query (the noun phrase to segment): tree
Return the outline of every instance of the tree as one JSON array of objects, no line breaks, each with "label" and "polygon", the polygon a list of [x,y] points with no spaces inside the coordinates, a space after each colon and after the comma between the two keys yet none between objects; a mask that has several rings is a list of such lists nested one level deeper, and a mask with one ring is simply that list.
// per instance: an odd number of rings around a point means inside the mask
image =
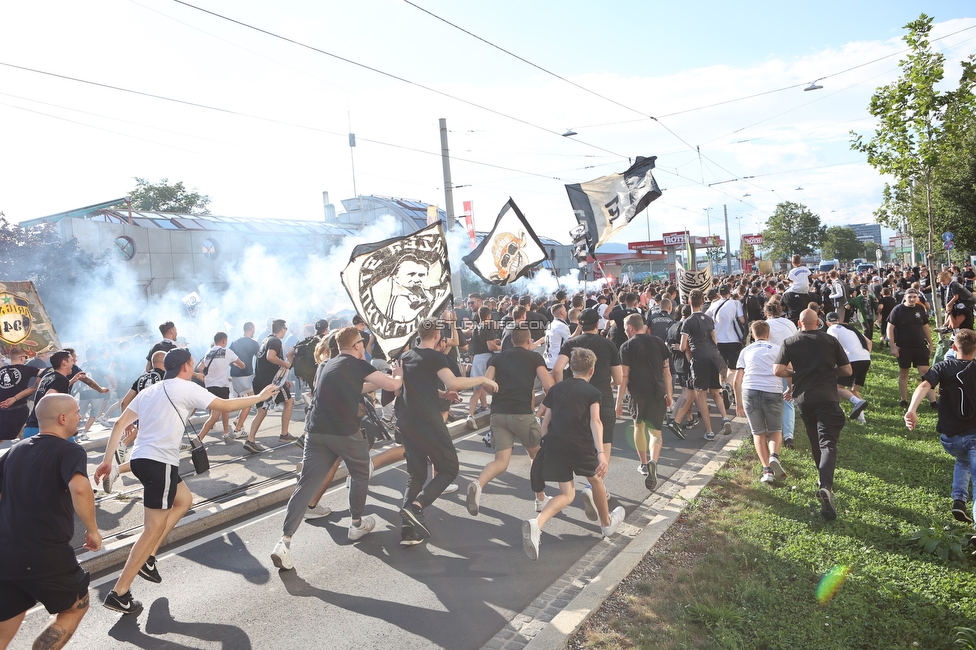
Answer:
[{"label": "tree", "polygon": [[836,259],[840,261],[849,261],[864,256],[864,244],[858,239],[856,234],[851,228],[843,226],[832,226],[826,230],[822,241],[821,252],[824,259]]},{"label": "tree", "polygon": [[777,259],[788,259],[794,254],[809,255],[820,246],[826,231],[818,215],[814,214],[804,205],[787,201],[777,205],[774,214],[769,217],[764,227],[762,249],[769,252],[768,258]]},{"label": "tree", "polygon": [[[191,192],[185,188],[182,181],[170,185],[167,178],[163,178],[159,183],[153,183],[143,178],[135,177],[136,187],[130,194],[132,209],[142,211],[179,213],[186,214],[209,215],[207,207],[211,200],[209,196],[201,194],[195,189]],[[114,207],[125,210],[125,205]]]},{"label": "tree", "polygon": [[884,249],[877,243],[871,240],[864,242],[864,256],[867,261],[873,263],[878,260],[877,251],[881,250],[881,260],[884,260],[885,256]]}]

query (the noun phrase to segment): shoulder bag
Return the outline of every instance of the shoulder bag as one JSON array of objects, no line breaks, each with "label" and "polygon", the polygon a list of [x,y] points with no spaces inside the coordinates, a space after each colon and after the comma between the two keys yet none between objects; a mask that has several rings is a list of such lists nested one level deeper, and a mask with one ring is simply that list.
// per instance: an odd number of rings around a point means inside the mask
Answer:
[{"label": "shoulder bag", "polygon": [[[207,472],[210,468],[209,458],[206,449],[199,440],[195,427],[184,419],[179,409],[169,396],[164,381],[163,386],[164,393],[177,413],[184,426],[184,433],[187,437],[191,448],[191,460],[197,475]],[[188,427],[192,430],[194,434],[192,438],[189,436]]]}]

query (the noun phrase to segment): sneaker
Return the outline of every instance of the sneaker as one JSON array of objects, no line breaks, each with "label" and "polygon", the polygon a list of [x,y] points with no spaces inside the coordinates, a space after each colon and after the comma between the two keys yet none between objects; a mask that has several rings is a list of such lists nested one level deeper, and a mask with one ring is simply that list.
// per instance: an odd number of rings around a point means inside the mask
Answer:
[{"label": "sneaker", "polygon": [[857,419],[864,411],[868,404],[867,400],[862,399],[855,403],[850,413],[850,419]]},{"label": "sneaker", "polygon": [[466,426],[470,429],[474,430],[477,429],[477,424],[475,419],[473,415],[469,415],[466,419]]},{"label": "sneaker", "polygon": [[900,407],[904,409],[907,409],[909,405],[908,401],[906,400],[901,400],[900,403]]},{"label": "sneaker", "polygon": [[84,432],[80,432],[75,435],[76,440],[81,441],[89,441],[90,437]]},{"label": "sneaker", "polygon": [[834,501],[833,491],[823,488],[817,490],[816,495],[821,504],[821,516],[827,521],[832,521],[836,519],[836,511]]},{"label": "sneaker", "polygon": [[275,567],[281,570],[289,570],[294,568],[290,555],[290,546],[282,539],[280,539],[275,546],[272,552],[271,557],[273,563]]},{"label": "sneaker", "polygon": [[420,544],[427,537],[415,529],[412,525],[404,524],[401,530],[401,540],[400,544],[404,546],[408,546]]},{"label": "sneaker", "polygon": [[778,457],[776,456],[770,456],[769,469],[773,472],[774,478],[783,478],[787,475]]},{"label": "sneaker", "polygon": [[930,401],[929,404],[931,410],[933,410],[937,411],[938,409],[938,402],[936,401]]},{"label": "sneaker", "polygon": [[710,441],[715,439],[716,438],[716,434],[715,433],[711,431],[707,431],[704,435],[705,439]]},{"label": "sneaker", "polygon": [[783,447],[786,449],[792,450],[795,448],[793,438],[786,438],[783,443]]},{"label": "sneaker", "polygon": [[157,568],[157,564],[155,556],[150,556],[139,570],[138,575],[143,578],[151,582],[157,583],[161,583],[162,579]]},{"label": "sneaker", "polygon": [[459,485],[452,483],[445,488],[441,494],[444,495],[453,493],[459,491]]},{"label": "sneaker", "polygon": [[399,513],[405,525],[412,527],[417,534],[421,536],[421,539],[430,537],[429,529],[426,527],[424,517],[421,508],[411,503],[400,509]]},{"label": "sneaker", "polygon": [[646,471],[644,483],[646,488],[650,491],[654,491],[656,488],[658,483],[657,470],[657,461],[649,461],[645,467]]},{"label": "sneaker", "polygon": [[298,438],[287,433],[278,437],[279,443],[284,443],[293,442],[298,440]]},{"label": "sneaker", "polygon": [[259,453],[264,451],[267,449],[262,444],[255,441],[248,440],[244,442],[243,446],[246,451],[250,453]]},{"label": "sneaker", "polygon": [[481,405],[480,405],[475,409],[475,414],[479,414],[483,412],[487,412],[488,411],[488,407]]},{"label": "sneaker", "polygon": [[117,465],[124,464],[127,454],[127,448],[121,440],[118,447],[114,453],[115,460]]},{"label": "sneaker", "polygon": [[951,508],[952,515],[956,520],[965,523],[973,523],[973,520],[967,510],[966,505],[967,505],[966,501],[960,500],[954,500],[952,504],[952,510]]},{"label": "sneaker", "polygon": [[482,492],[482,488],[478,482],[474,481],[469,484],[467,488],[466,501],[467,509],[470,515],[477,516],[480,510],[480,500]]},{"label": "sneaker", "polygon": [[234,431],[234,439],[245,439],[249,437],[249,433],[243,429],[238,429]]},{"label": "sneaker", "polygon": [[682,440],[687,439],[681,427],[672,417],[666,421],[665,426],[678,438]]},{"label": "sneaker", "polygon": [[299,448],[303,449],[305,448],[306,440],[306,434],[302,435],[295,440],[296,444]]},{"label": "sneaker", "polygon": [[589,485],[582,490],[582,497],[585,514],[588,519],[595,522],[598,518],[598,512],[596,508],[594,499],[591,487]]},{"label": "sneaker", "polygon": [[866,424],[866,420],[863,411],[856,419],[857,422],[861,424]]},{"label": "sneaker", "polygon": [[538,513],[542,512],[547,504],[552,500],[552,496],[545,496],[543,500],[534,499],[535,507],[535,511]]},{"label": "sneaker", "polygon": [[775,476],[772,470],[768,468],[764,468],[762,477],[760,482],[767,483],[773,483],[775,480]]},{"label": "sneaker", "polygon": [[106,428],[112,428],[112,424],[108,422],[108,420],[104,417],[106,416],[101,416],[96,419],[96,422]]},{"label": "sneaker", "polygon": [[376,522],[374,518],[370,515],[362,518],[359,527],[350,524],[347,535],[347,539],[351,541],[357,541],[369,533],[375,528]]},{"label": "sneaker", "polygon": [[110,494],[113,492],[114,482],[118,479],[120,471],[118,465],[113,464],[110,471],[109,475],[103,478],[103,489],[106,494]]},{"label": "sneaker", "polygon": [[541,538],[541,531],[537,519],[525,520],[522,526],[523,548],[527,556],[533,560],[537,560],[539,556],[539,550]]},{"label": "sneaker", "polygon": [[619,506],[610,513],[610,521],[609,525],[601,528],[602,533],[605,537],[609,537],[615,534],[620,525],[623,521],[626,515],[625,509],[621,506]]},{"label": "sneaker", "polygon": [[114,591],[110,591],[103,604],[103,606],[111,610],[127,615],[137,615],[143,611],[143,607],[141,603],[133,599],[130,591],[120,595]]},{"label": "sneaker", "polygon": [[722,433],[727,436],[732,434],[732,430],[731,421],[728,417],[723,420],[723,429]]},{"label": "sneaker", "polygon": [[331,509],[318,503],[315,507],[307,507],[305,512],[303,518],[307,520],[320,518],[328,516],[332,513]]},{"label": "sneaker", "polygon": [[648,471],[647,466],[648,465],[639,463],[637,467],[637,471],[643,476],[646,477],[648,476]]},{"label": "sneaker", "polygon": [[233,434],[229,433],[225,433],[224,435],[223,433],[222,439],[225,444],[230,444],[233,442],[234,438]]},{"label": "sneaker", "polygon": [[684,426],[684,429],[691,430],[698,426],[701,422],[701,419],[697,416],[692,416]]}]

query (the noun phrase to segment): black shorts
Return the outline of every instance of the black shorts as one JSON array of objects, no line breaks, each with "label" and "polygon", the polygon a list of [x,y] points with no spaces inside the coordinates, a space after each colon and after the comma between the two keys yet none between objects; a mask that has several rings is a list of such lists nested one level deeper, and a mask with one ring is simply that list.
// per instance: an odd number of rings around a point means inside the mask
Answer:
[{"label": "black shorts", "polygon": [[719,370],[720,359],[710,357],[698,358],[692,357],[691,363],[692,369],[692,379],[691,386],[697,390],[715,389],[716,390],[721,388]]},{"label": "black shorts", "polygon": [[727,365],[728,369],[735,369],[738,361],[739,355],[742,349],[742,344],[735,342],[729,343],[719,343],[717,344],[719,352]]},{"label": "black shorts", "polygon": [[152,509],[171,509],[174,503],[178,485],[182,480],[179,475],[179,467],[165,464],[161,462],[149,459],[134,459],[129,462],[131,470],[144,486],[144,507]]},{"label": "black shorts", "polygon": [[865,386],[866,378],[871,363],[870,360],[864,360],[862,361],[855,361],[851,362],[852,370],[852,374],[845,377],[838,376],[837,381],[838,385],[850,388],[854,385],[861,386]]},{"label": "black shorts", "polygon": [[11,440],[17,437],[26,423],[30,413],[30,409],[26,406],[4,409],[0,409],[0,440]]},{"label": "black shorts", "polygon": [[229,399],[230,395],[230,388],[227,386],[214,386],[212,387],[207,387],[207,390],[217,398],[225,399]]},{"label": "black shorts", "polygon": [[573,481],[574,475],[587,478],[593,477],[599,464],[599,458],[596,451],[588,455],[583,455],[571,461],[561,454],[553,454],[547,451],[543,460],[542,475],[544,481],[564,483]]},{"label": "black shorts", "polygon": [[89,573],[76,563],[74,567],[60,573],[46,577],[0,581],[0,620],[6,621],[31,608],[39,601],[51,615],[69,610],[77,601],[88,593],[89,585]]},{"label": "black shorts", "polygon": [[902,369],[909,369],[913,366],[917,368],[930,366],[930,353],[928,347],[899,347],[898,366]]},{"label": "black shorts", "polygon": [[631,392],[631,409],[635,422],[642,422],[649,426],[652,430],[660,431],[663,424],[666,411],[665,400],[661,397],[654,397],[643,395],[636,395]]},{"label": "black shorts", "polygon": [[609,444],[613,442],[614,429],[616,424],[616,409],[615,402],[607,402],[601,402],[600,413],[601,411],[601,420],[603,427],[603,440],[604,444]]},{"label": "black shorts", "polygon": [[962,315],[963,319],[957,328],[973,329],[974,319],[974,315],[973,308],[964,303],[957,302],[953,307],[951,311],[951,316],[958,318]]},{"label": "black shorts", "polygon": [[[271,398],[263,402],[257,403],[257,408],[261,409],[270,410],[279,404],[283,404],[292,397],[290,390],[286,385],[282,384],[279,391]],[[253,387],[253,391],[255,395],[259,394],[268,384],[259,385],[255,383]]]}]

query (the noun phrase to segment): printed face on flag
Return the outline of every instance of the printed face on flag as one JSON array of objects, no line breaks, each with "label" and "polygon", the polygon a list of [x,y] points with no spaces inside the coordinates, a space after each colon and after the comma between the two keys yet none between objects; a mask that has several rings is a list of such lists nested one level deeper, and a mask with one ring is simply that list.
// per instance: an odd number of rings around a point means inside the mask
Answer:
[{"label": "printed face on flag", "polygon": [[676,260],[678,288],[683,302],[693,290],[697,289],[705,293],[712,285],[712,280],[711,267],[710,263],[703,270],[691,269],[686,270],[680,260]]},{"label": "printed face on flag", "polygon": [[510,198],[501,211],[492,230],[476,249],[462,259],[479,276],[487,282],[497,285],[504,285],[515,280],[537,264],[548,258],[543,246],[513,201]]},{"label": "printed face on flag", "polygon": [[421,320],[434,317],[443,310],[451,290],[450,268],[446,243],[441,223],[437,223],[404,237],[356,247],[349,263],[340,276],[358,314],[362,317],[384,351],[394,355],[415,334]]}]

